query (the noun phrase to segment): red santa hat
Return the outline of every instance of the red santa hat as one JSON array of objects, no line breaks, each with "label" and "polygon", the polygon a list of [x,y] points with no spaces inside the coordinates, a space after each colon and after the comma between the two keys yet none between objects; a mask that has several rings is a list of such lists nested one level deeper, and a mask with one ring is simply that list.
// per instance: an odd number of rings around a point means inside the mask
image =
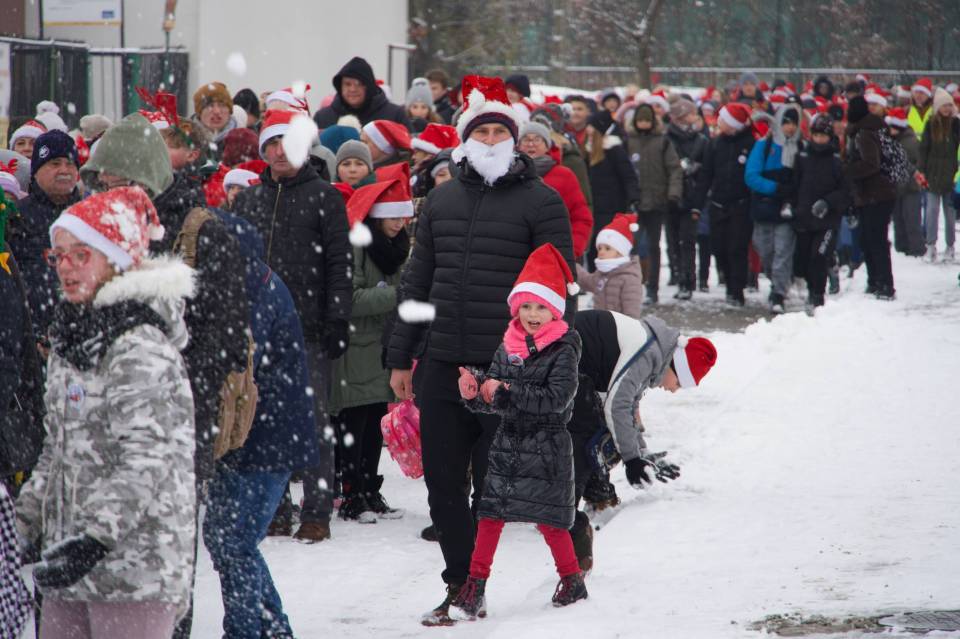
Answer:
[{"label": "red santa hat", "polygon": [[908,125],[908,114],[904,108],[897,107],[889,110],[885,118],[885,123],[889,126],[905,129]]},{"label": "red santa hat", "polygon": [[137,94],[146,106],[152,107],[152,111],[144,109],[138,110],[158,131],[174,126],[179,126],[179,117],[177,107],[177,98],[173,94],[162,92],[151,93],[143,87],[136,87]]},{"label": "red santa hat", "polygon": [[47,131],[46,127],[41,123],[35,120],[29,120],[13,132],[9,140],[9,147],[12,149],[18,139],[24,138],[31,139],[35,139]]},{"label": "red santa hat", "polygon": [[423,151],[434,155],[438,154],[444,149],[457,147],[460,143],[460,139],[454,126],[433,123],[429,123],[419,137],[413,139],[411,144],[413,149]]},{"label": "red santa hat", "polygon": [[411,138],[409,132],[405,126],[396,122],[385,120],[374,120],[363,126],[362,132],[366,134],[369,140],[386,155],[392,155],[397,149],[411,150]]},{"label": "red santa hat", "polygon": [[374,172],[376,177],[376,182],[387,181],[397,179],[402,180],[410,184],[410,167],[409,163],[403,162],[399,162],[376,168]]},{"label": "red santa hat", "polygon": [[664,90],[660,89],[650,94],[643,102],[651,106],[658,106],[665,111],[669,111],[670,107],[667,95]]},{"label": "red santa hat", "polygon": [[680,336],[672,360],[681,388],[691,388],[696,387],[717,361],[717,352],[711,341],[702,337],[685,338]]},{"label": "red santa hat", "polygon": [[487,123],[498,123],[507,126],[516,142],[522,118],[509,102],[502,78],[468,75],[462,79],[462,93],[464,97],[463,109],[456,126],[457,132],[461,140],[466,140],[475,127]]},{"label": "red santa hat", "polygon": [[310,84],[303,84],[289,87],[270,93],[266,98],[265,103],[269,109],[269,104],[274,101],[278,101],[288,105],[293,110],[300,111],[309,114],[309,108],[305,93],[311,89]]},{"label": "red santa hat", "polygon": [[623,256],[629,256],[634,245],[633,234],[639,230],[637,214],[617,213],[610,224],[606,226],[597,234],[596,245],[605,244],[613,248]]},{"label": "red santa hat", "polygon": [[22,199],[25,195],[21,189],[16,174],[18,166],[18,160],[13,158],[6,164],[0,162],[0,187],[4,192],[13,197],[14,200]]},{"label": "red santa hat", "polygon": [[260,179],[258,174],[250,170],[239,168],[234,168],[227,172],[224,178],[223,185],[224,191],[231,186],[239,186],[245,188],[259,183]]},{"label": "red santa hat", "polygon": [[761,81],[758,86],[761,92],[765,94],[769,92],[770,88],[769,84],[765,81]]},{"label": "red santa hat", "polygon": [[290,124],[294,117],[302,114],[298,111],[292,111],[268,110],[264,115],[264,121],[259,137],[259,151],[262,158],[263,156],[263,150],[267,142],[276,137],[281,137],[285,135],[290,128]]},{"label": "red santa hat", "polygon": [[150,242],[161,240],[164,235],[164,229],[160,222],[155,208],[148,195],[138,186],[117,188],[94,194],[63,211],[50,228],[49,235],[52,246],[56,230],[61,228],[73,234],[82,242],[103,253],[118,270],[122,271],[138,264],[147,256]]},{"label": "red santa hat", "polygon": [[751,124],[751,109],[746,105],[737,102],[733,102],[723,106],[719,112],[718,119],[724,122],[731,127],[738,131],[742,130]]},{"label": "red santa hat", "polygon": [[887,93],[881,86],[875,84],[871,84],[865,89],[864,97],[868,104],[877,104],[884,107],[888,106]]},{"label": "red santa hat", "polygon": [[933,84],[931,78],[923,77],[916,81],[911,88],[911,92],[921,92],[925,94],[929,97],[933,97]]},{"label": "red santa hat", "polygon": [[348,222],[350,226],[349,239],[353,246],[368,246],[372,241],[372,235],[364,220],[368,218],[378,219],[401,218],[412,218],[414,213],[409,179],[394,178],[363,186],[353,191],[346,203]]},{"label": "red santa hat", "polygon": [[575,282],[567,262],[553,244],[547,243],[539,247],[530,254],[507,299],[512,316],[517,316],[520,305],[529,302],[536,302],[549,308],[554,318],[558,319],[564,315],[567,294],[576,295],[580,290]]}]

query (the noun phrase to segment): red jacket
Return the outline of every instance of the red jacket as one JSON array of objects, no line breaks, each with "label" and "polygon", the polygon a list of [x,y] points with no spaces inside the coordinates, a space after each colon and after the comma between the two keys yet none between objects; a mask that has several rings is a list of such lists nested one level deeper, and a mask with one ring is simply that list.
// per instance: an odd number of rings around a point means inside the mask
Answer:
[{"label": "red jacket", "polygon": [[213,208],[221,208],[226,202],[226,195],[223,187],[223,183],[227,172],[232,169],[222,163],[219,164],[218,171],[210,176],[204,185],[204,189],[207,205]]},{"label": "red jacket", "polygon": [[554,158],[557,162],[543,177],[544,182],[558,192],[567,208],[570,218],[575,258],[579,259],[587,250],[593,228],[593,216],[587,204],[575,174],[568,168],[559,164],[559,160]]}]

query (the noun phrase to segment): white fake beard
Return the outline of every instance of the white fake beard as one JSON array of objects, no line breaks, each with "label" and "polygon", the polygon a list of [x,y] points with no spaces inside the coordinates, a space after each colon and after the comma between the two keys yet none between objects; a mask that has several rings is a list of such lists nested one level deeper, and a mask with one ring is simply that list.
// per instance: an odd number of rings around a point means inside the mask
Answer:
[{"label": "white fake beard", "polygon": [[516,155],[514,149],[515,143],[512,137],[497,144],[490,146],[473,139],[468,139],[463,145],[464,154],[468,160],[469,164],[483,177],[486,184],[492,186],[501,177],[505,176],[512,165]]},{"label": "white fake beard", "polygon": [[623,256],[616,258],[611,258],[603,259],[599,258],[595,259],[595,265],[597,270],[604,273],[607,273],[617,268],[630,262],[630,256]]}]

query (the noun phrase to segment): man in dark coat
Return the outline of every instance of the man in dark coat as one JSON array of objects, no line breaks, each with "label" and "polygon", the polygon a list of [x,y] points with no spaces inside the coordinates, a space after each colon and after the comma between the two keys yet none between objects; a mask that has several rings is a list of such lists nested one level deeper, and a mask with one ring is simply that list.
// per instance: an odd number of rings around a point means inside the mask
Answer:
[{"label": "man in dark coat", "polygon": [[31,164],[32,175],[28,196],[17,204],[18,212],[9,219],[9,241],[20,268],[27,291],[35,334],[44,343],[54,308],[59,298],[59,287],[54,269],[46,264],[41,253],[50,246],[49,228],[63,210],[80,200],[77,149],[71,137],[61,131],[53,130],[40,135],[35,142]]},{"label": "man in dark coat", "polygon": [[745,182],[745,166],[754,144],[750,108],[738,103],[731,103],[721,108],[718,119],[721,134],[711,140],[698,177],[693,203],[697,214],[709,204],[711,242],[719,269],[726,277],[727,302],[735,306],[743,306],[745,301],[743,292],[747,282],[748,254],[753,225],[749,214],[750,192]]},{"label": "man in dark coat", "polygon": [[400,123],[409,128],[409,123],[403,107],[389,101],[383,91],[377,84],[372,68],[366,60],[360,57],[354,57],[342,67],[333,79],[333,85],[338,93],[330,105],[319,110],[314,115],[314,119],[320,129],[335,125],[341,116],[352,115],[357,117],[362,125],[374,120],[388,120]]},{"label": "man in dark coat", "polygon": [[[330,361],[339,358],[346,350],[349,340],[348,322],[352,305],[352,249],[349,243],[346,213],[342,197],[308,162],[297,168],[286,156],[281,139],[289,123],[290,112],[269,112],[259,140],[261,154],[269,165],[261,175],[261,183],[240,193],[234,203],[236,213],[254,224],[266,243],[265,261],[280,277],[290,290],[302,323],[307,350],[315,415],[321,449],[319,465],[304,472],[304,502],[297,539],[316,543],[330,537],[329,522],[333,506],[334,470],[334,447],[326,409],[330,380]],[[285,522],[292,513],[292,506],[287,495],[278,515]]]},{"label": "man in dark coat", "polygon": [[[486,369],[499,345],[510,318],[506,299],[530,252],[549,241],[559,250],[573,271],[573,250],[569,216],[558,193],[538,179],[535,166],[527,156],[515,154],[519,122],[500,80],[469,76],[463,80],[466,105],[457,129],[464,142],[455,154],[461,170],[456,178],[431,190],[418,223],[414,249],[403,278],[399,316],[387,353],[387,367],[392,369],[391,386],[401,400],[413,397],[412,362],[420,356],[416,399],[420,409],[424,472],[431,514],[446,564],[442,577],[448,587],[445,602],[423,617],[426,625],[442,624],[449,620],[448,609],[466,579],[474,543],[474,512],[468,499],[470,470],[476,495],[481,494],[487,466],[487,451],[499,421],[494,416],[470,414],[461,403],[458,387],[459,366],[470,365]],[[420,352],[426,328],[406,309],[426,301],[436,309],[425,351]],[[567,315],[575,312],[575,303],[567,303]]]}]

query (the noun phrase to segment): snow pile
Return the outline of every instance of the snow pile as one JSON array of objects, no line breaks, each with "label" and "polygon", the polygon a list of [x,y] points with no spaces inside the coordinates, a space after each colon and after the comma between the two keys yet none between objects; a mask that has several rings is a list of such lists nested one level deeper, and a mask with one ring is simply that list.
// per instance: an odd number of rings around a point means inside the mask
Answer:
[{"label": "snow pile", "polygon": [[[712,333],[719,354],[717,366],[699,389],[673,395],[651,390],[641,404],[649,444],[683,467],[681,480],[639,492],[628,487],[619,468],[613,478],[625,503],[595,537],[595,569],[588,579],[590,600],[559,611],[549,605],[556,579],[548,549],[531,525],[506,527],[488,586],[488,619],[430,633],[418,624],[419,615],[439,603],[443,595],[440,548],[417,537],[428,522],[424,482],[405,479],[385,454],[380,469],[388,475],[383,490],[391,505],[406,509],[405,519],[362,526],[334,520],[332,541],[307,547],[288,539],[264,541],[264,550],[297,637],[399,637],[437,634],[447,637],[629,637],[692,638],[763,637],[746,626],[770,614],[872,615],[911,609],[955,608],[960,585],[958,482],[960,478],[960,439],[956,432],[960,310],[957,267],[933,266],[894,256],[898,301],[885,303],[863,295],[864,268],[812,318],[797,312],[756,324],[739,334]],[[205,555],[198,573],[195,636],[218,636],[221,611],[219,581]]]}]

